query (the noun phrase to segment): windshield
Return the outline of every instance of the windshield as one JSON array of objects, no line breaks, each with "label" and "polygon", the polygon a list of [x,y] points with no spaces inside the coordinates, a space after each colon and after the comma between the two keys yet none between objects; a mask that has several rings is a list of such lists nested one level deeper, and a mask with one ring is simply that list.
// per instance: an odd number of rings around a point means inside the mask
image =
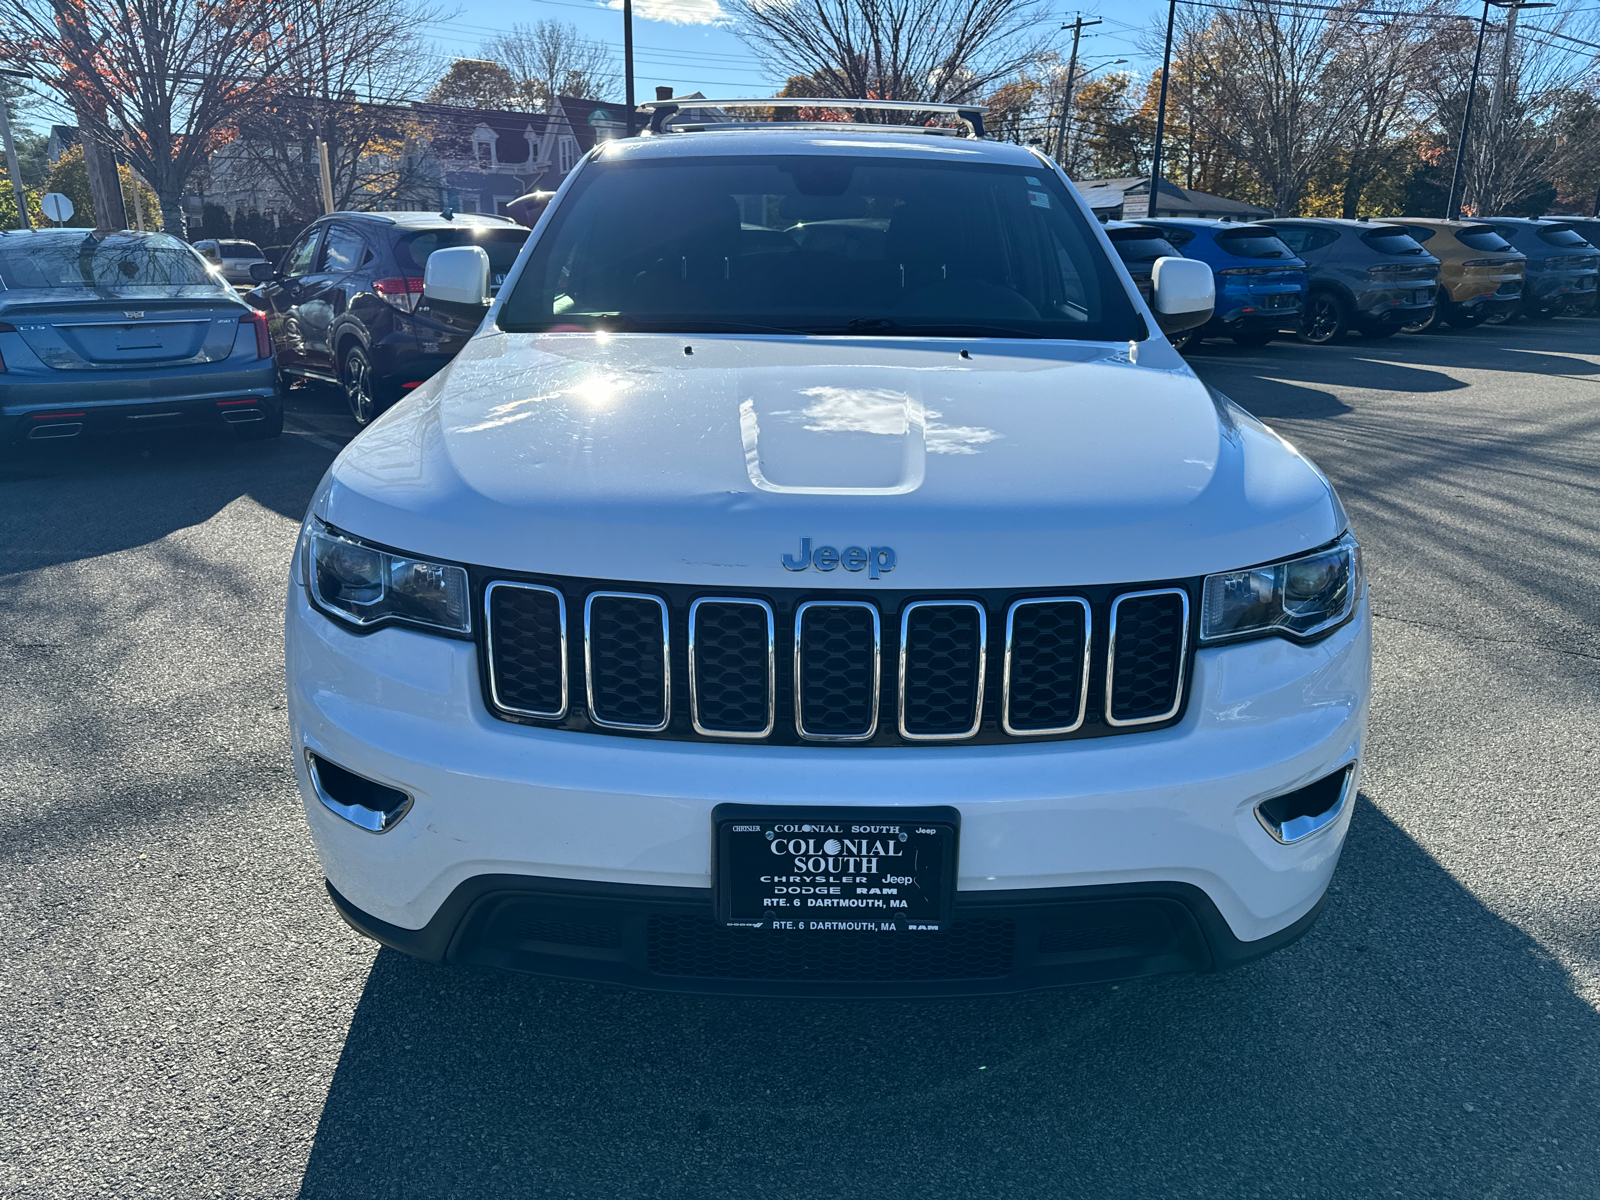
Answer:
[{"label": "windshield", "polygon": [[1437,230],[1429,227],[1413,226],[1405,226],[1404,228],[1408,236],[1420,244],[1424,244],[1436,234]]},{"label": "windshield", "polygon": [[1537,232],[1540,239],[1550,245],[1570,247],[1588,247],[1588,242],[1578,233],[1570,227],[1540,227]]},{"label": "windshield", "polygon": [[526,228],[500,228],[464,227],[459,229],[440,229],[409,234],[400,238],[395,250],[397,260],[402,269],[422,275],[428,257],[437,249],[476,245],[484,249],[490,260],[491,291],[497,290],[515,262],[530,231]]},{"label": "windshield", "polygon": [[515,331],[611,329],[689,332],[865,333],[889,336],[985,336],[1125,340],[1144,336],[1143,325],[1076,203],[1054,177],[1038,168],[843,155],[714,157],[594,163],[585,167],[555,213],[497,318],[500,328]]},{"label": "windshield", "polygon": [[1109,230],[1108,235],[1114,248],[1125,264],[1149,266],[1159,257],[1182,257],[1171,243],[1152,230],[1135,231]]},{"label": "windshield", "polygon": [[217,244],[223,257],[228,258],[243,258],[258,259],[263,257],[262,252],[255,243],[244,241],[222,241]]},{"label": "windshield", "polygon": [[1474,250],[1493,252],[1506,252],[1512,249],[1511,245],[1491,227],[1484,226],[1476,228],[1462,230],[1457,232],[1456,239],[1463,245]]},{"label": "windshield", "polygon": [[1215,239],[1219,247],[1235,256],[1266,259],[1295,257],[1287,245],[1269,230],[1252,230],[1226,231],[1217,234]]},{"label": "windshield", "polygon": [[1378,253],[1396,255],[1419,255],[1425,253],[1420,245],[1407,233],[1393,228],[1385,230],[1377,230],[1361,234],[1361,240]]},{"label": "windshield", "polygon": [[13,237],[0,244],[0,279],[7,289],[216,285],[216,280],[202,258],[182,242],[168,235],[158,234],[142,237],[107,237],[99,240],[88,234],[81,239],[21,235],[24,241]]}]

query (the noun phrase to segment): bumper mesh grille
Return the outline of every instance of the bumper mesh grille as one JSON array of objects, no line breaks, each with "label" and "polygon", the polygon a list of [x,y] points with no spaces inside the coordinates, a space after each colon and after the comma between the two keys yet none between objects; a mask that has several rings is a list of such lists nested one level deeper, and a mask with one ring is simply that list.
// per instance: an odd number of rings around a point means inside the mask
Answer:
[{"label": "bumper mesh grille", "polygon": [[1187,628],[1187,608],[1185,596],[1175,591],[1119,598],[1115,607],[1113,620],[1109,709],[1113,721],[1131,722],[1159,720],[1178,705]]},{"label": "bumper mesh grille", "polygon": [[706,732],[761,735],[772,726],[772,623],[770,611],[764,603],[702,600],[693,605],[691,662],[696,724]]},{"label": "bumper mesh grille", "polygon": [[911,606],[904,615],[902,639],[903,683],[902,706],[902,733],[914,737],[959,737],[976,731],[981,717],[984,643],[984,613],[977,605],[924,603]]},{"label": "bumper mesh grille", "polygon": [[587,630],[590,710],[592,718],[606,724],[645,729],[664,728],[668,715],[665,605],[657,598],[600,593],[590,597]]},{"label": "bumper mesh grille", "polygon": [[549,589],[497,583],[488,593],[488,613],[494,640],[496,701],[506,708],[529,715],[559,718],[566,710],[565,674],[564,607],[560,594]]},{"label": "bumper mesh grille", "polygon": [[1076,727],[1084,715],[1088,608],[1082,601],[1067,599],[1035,602],[1021,601],[1012,609],[1007,684],[1008,726],[1013,732],[1025,733]]},{"label": "bumper mesh grille", "polygon": [[798,724],[805,735],[824,738],[853,738],[870,736],[877,719],[878,626],[874,608],[863,604],[813,604],[802,607],[798,623],[799,647],[798,656],[800,716]]},{"label": "bumper mesh grille", "polygon": [[648,969],[661,975],[707,978],[829,982],[948,980],[999,978],[1011,972],[1016,924],[1009,917],[956,920],[947,931],[878,933],[776,931],[768,929],[724,928],[704,917],[653,915],[648,922]]}]

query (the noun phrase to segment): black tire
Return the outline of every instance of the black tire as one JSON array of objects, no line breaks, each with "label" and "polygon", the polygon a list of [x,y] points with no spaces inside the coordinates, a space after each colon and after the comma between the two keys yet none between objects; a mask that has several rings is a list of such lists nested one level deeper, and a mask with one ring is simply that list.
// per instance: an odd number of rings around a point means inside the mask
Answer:
[{"label": "black tire", "polygon": [[341,358],[339,376],[346,403],[356,424],[363,428],[378,416],[381,411],[371,360],[362,346],[354,345],[347,350]]},{"label": "black tire", "polygon": [[1495,310],[1488,313],[1481,319],[1483,324],[1492,326],[1503,325],[1512,319],[1517,314],[1512,306],[1497,306]]},{"label": "black tire", "polygon": [[267,441],[282,436],[284,424],[284,411],[281,402],[266,406],[266,415],[263,420],[242,423],[231,426],[232,433],[236,440],[248,442]]},{"label": "black tire", "polygon": [[1274,331],[1251,331],[1247,332],[1238,332],[1231,335],[1233,342],[1242,347],[1257,348],[1265,345],[1272,341],[1275,335]]},{"label": "black tire", "polygon": [[1311,293],[1302,312],[1297,337],[1303,342],[1316,345],[1328,344],[1338,340],[1349,330],[1350,316],[1344,301],[1334,292],[1321,290]]},{"label": "black tire", "polygon": [[1412,320],[1401,325],[1401,331],[1408,333],[1422,333],[1438,329],[1446,318],[1450,303],[1448,293],[1442,287],[1437,290],[1434,304],[1421,319]]},{"label": "black tire", "polygon": [[1554,308],[1541,308],[1533,307],[1524,309],[1522,314],[1524,318],[1532,322],[1545,322],[1552,321],[1556,315]]}]

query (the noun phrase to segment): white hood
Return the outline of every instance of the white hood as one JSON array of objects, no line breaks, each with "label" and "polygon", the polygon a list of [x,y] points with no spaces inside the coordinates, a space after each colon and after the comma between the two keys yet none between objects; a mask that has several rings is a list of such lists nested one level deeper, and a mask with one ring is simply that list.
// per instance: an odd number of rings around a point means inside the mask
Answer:
[{"label": "white hood", "polygon": [[[629,581],[741,587],[1032,588],[1179,578],[1258,563],[1319,545],[1344,531],[1345,513],[1315,466],[1253,418],[1212,396],[1162,342],[1139,346],[1148,366],[1131,363],[1127,344],[832,338],[490,333],[475,338],[449,367],[353,442],[337,459],[314,505],[320,516],[355,535],[423,555],[511,570]],[[783,569],[808,537],[813,547],[892,547],[893,574]]]}]

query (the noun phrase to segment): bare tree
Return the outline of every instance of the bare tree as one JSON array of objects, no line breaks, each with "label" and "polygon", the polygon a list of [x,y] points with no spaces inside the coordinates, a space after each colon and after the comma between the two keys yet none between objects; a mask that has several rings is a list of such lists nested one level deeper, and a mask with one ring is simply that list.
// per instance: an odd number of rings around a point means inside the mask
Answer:
[{"label": "bare tree", "polygon": [[1346,35],[1332,70],[1357,97],[1355,115],[1347,133],[1340,201],[1342,217],[1357,218],[1363,192],[1391,166],[1402,138],[1418,129],[1431,116],[1428,96],[1450,46],[1463,41],[1462,27],[1448,21],[1452,14],[1437,0],[1386,0],[1383,14],[1356,22]]},{"label": "bare tree", "polygon": [[1367,0],[1354,0],[1338,7],[1275,8],[1265,0],[1242,0],[1227,9],[1180,10],[1180,58],[1192,76],[1203,77],[1208,101],[1192,108],[1193,132],[1248,166],[1258,179],[1276,215],[1292,215],[1312,175],[1345,147],[1362,114],[1363,93],[1341,62],[1348,42],[1358,33]]},{"label": "bare tree", "polygon": [[[1555,12],[1537,22],[1516,27],[1508,47],[1503,42],[1492,69],[1503,77],[1481,87],[1489,96],[1480,95],[1464,163],[1465,193],[1472,211],[1482,215],[1508,214],[1539,192],[1553,190],[1557,176],[1582,167],[1594,153],[1592,130],[1586,137],[1583,116],[1592,95],[1599,60],[1594,51],[1597,30],[1592,19]],[[1460,109],[1471,64],[1464,48],[1441,81],[1450,91],[1440,109]]]},{"label": "bare tree", "polygon": [[99,147],[115,150],[151,185],[159,198],[165,230],[182,234],[186,228],[182,199],[187,182],[217,144],[229,137],[238,117],[266,101],[281,52],[273,32],[278,13],[274,6],[177,0],[0,0],[0,59],[24,65],[78,114],[82,136]]},{"label": "bare tree", "polygon": [[309,217],[322,211],[317,141],[327,144],[334,204],[339,209],[397,199],[418,181],[406,149],[420,134],[413,111],[394,105],[415,90],[414,62],[423,48],[415,31],[418,23],[438,18],[438,9],[417,6],[410,0],[280,0],[282,57],[272,97],[238,118],[238,137],[220,151],[213,170],[242,169],[269,178],[299,217]]},{"label": "bare tree", "polygon": [[483,56],[504,66],[515,77],[526,101],[543,106],[548,112],[558,94],[603,100],[615,87],[617,76],[610,49],[602,42],[584,39],[573,24],[545,19],[530,26],[518,24],[482,46]]},{"label": "bare tree", "polygon": [[[1040,54],[1045,14],[1035,0],[732,0],[727,7],[737,19],[737,31],[774,75],[810,77],[823,92],[843,97],[938,102],[974,101],[988,94]],[[862,113],[862,119],[902,123],[916,120],[915,115]]]}]

